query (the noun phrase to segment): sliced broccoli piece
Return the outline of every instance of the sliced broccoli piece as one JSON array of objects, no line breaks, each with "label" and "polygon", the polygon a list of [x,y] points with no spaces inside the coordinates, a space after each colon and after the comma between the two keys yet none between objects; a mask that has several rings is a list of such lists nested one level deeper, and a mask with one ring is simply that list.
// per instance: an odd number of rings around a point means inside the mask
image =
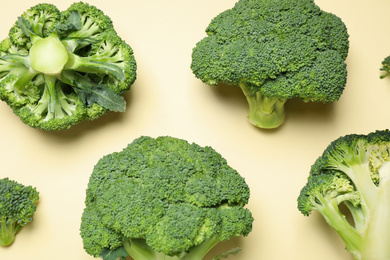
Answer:
[{"label": "sliced broccoli piece", "polygon": [[0,43],[0,98],[9,104],[15,113],[28,125],[45,130],[64,130],[84,120],[94,120],[109,111],[124,112],[126,108],[126,102],[122,95],[129,90],[136,78],[136,64],[131,47],[117,35],[111,19],[94,6],[81,2],[72,4],[66,11],[60,12],[53,4],[39,4],[32,7],[21,15],[10,31],[8,37]]},{"label": "sliced broccoli piece", "polygon": [[[357,260],[380,259],[390,259],[390,251],[388,245],[390,241],[390,227],[388,218],[390,211],[390,130],[383,130],[364,135],[352,134],[341,137],[331,143],[313,165],[306,185],[302,189],[298,199],[298,208],[306,217],[314,210],[318,211],[325,219],[328,224],[335,230],[346,244],[346,248]],[[349,222],[346,216],[340,209],[341,204],[351,213],[353,223]]]}]

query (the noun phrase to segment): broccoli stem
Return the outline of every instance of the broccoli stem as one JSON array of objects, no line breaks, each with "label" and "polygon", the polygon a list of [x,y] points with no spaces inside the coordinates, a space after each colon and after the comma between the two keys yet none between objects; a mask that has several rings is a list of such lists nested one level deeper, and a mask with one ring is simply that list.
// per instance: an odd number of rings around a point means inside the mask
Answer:
[{"label": "broccoli stem", "polygon": [[14,87],[18,92],[19,93],[28,93],[29,90],[26,88],[28,85],[37,74],[39,74],[38,72],[31,68],[24,70],[18,80],[14,83]]},{"label": "broccoli stem", "polygon": [[212,249],[215,245],[219,243],[220,241],[217,237],[213,237],[204,242],[203,243],[192,248],[188,254],[187,253],[183,259],[184,260],[200,260],[204,258],[208,251]]},{"label": "broccoli stem", "polygon": [[79,72],[90,73],[99,73],[110,74],[114,76],[119,80],[124,80],[125,76],[121,67],[114,63],[118,61],[117,57],[100,57],[96,55],[88,57],[81,57],[72,53],[69,53],[69,60],[65,65],[64,69],[69,70],[74,70]]},{"label": "broccoli stem", "polygon": [[123,245],[128,254],[135,260],[149,260],[158,259],[155,256],[154,251],[147,245],[143,239],[128,239],[123,242]]},{"label": "broccoli stem", "polygon": [[313,202],[316,207],[317,211],[323,216],[325,220],[339,235],[345,243],[347,250],[353,254],[357,260],[361,258],[356,258],[362,250],[363,244],[363,239],[357,230],[349,223],[344,215],[340,212],[337,199],[334,199],[330,204],[327,198],[325,198],[320,194],[318,194],[318,198],[320,203]]},{"label": "broccoli stem", "polygon": [[252,91],[246,83],[240,83],[239,85],[245,95],[249,105],[249,112],[248,119],[250,123],[258,127],[263,128],[270,129],[279,127],[284,121],[285,117],[284,109],[284,105],[287,99],[283,99],[274,97],[268,97],[264,95],[258,91]]},{"label": "broccoli stem", "polygon": [[371,205],[368,218],[367,217],[368,225],[364,239],[365,243],[361,258],[356,258],[363,260],[390,259],[390,221],[389,223],[390,209],[390,163],[387,162],[379,169],[380,181],[376,195],[375,203]]},{"label": "broccoli stem", "polygon": [[37,114],[42,115],[46,114],[44,121],[54,118],[62,118],[66,115],[70,115],[76,110],[76,106],[71,102],[69,102],[66,96],[60,86],[58,86],[58,81],[56,77],[49,75],[44,75],[45,81],[45,86],[43,94],[41,99],[33,110],[33,112]]},{"label": "broccoli stem", "polygon": [[36,40],[30,50],[29,56],[30,56],[31,67],[35,70],[45,74],[55,75],[59,75],[62,71],[64,66],[68,61],[68,52],[65,47],[58,38],[57,34],[54,33],[49,36],[45,38],[41,38]]},{"label": "broccoli stem", "polygon": [[16,223],[16,222],[9,220],[1,220],[0,223],[0,246],[7,246],[11,244],[15,239],[15,236],[21,226]]},{"label": "broccoli stem", "polygon": [[135,260],[202,260],[209,250],[215,246],[219,241],[217,237],[214,237],[201,244],[190,249],[188,253],[183,256],[168,256],[163,253],[154,251],[151,247],[147,245],[143,239],[128,239],[123,242],[124,247],[128,254]]},{"label": "broccoli stem", "polygon": [[378,186],[373,183],[371,177],[371,172],[368,163],[357,164],[346,167],[342,170],[352,181],[354,185],[361,195],[361,204],[362,210],[355,209],[353,205],[346,203],[354,218],[355,223],[352,225],[347,221],[345,216],[340,211],[338,205],[341,202],[336,199],[330,202],[319,193],[317,197],[321,203],[312,202],[316,207],[317,211],[323,215],[327,223],[336,231],[346,244],[347,250],[353,254],[356,260],[371,260],[390,259],[390,224],[388,220],[390,213],[390,163],[386,162],[379,169],[380,182]]}]

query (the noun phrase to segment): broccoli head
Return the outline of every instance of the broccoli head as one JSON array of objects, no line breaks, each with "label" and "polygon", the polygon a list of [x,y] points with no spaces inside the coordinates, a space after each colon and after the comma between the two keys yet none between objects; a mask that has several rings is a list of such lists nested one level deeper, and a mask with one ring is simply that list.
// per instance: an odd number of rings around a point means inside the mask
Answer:
[{"label": "broccoli head", "polygon": [[8,178],[0,179],[0,246],[7,246],[13,243],[16,235],[19,230],[28,223],[32,221],[39,198],[39,192],[34,188],[30,186],[25,186]]},{"label": "broccoli head", "polygon": [[138,138],[121,151],[107,155],[100,159],[93,169],[86,192],[85,208],[82,217],[80,230],[86,252],[96,257],[100,256],[104,259],[115,259],[129,255],[136,260],[167,259],[200,260],[213,247],[219,242],[228,240],[233,237],[246,236],[251,232],[253,219],[251,212],[244,207],[248,202],[250,191],[243,177],[230,167],[222,156],[210,147],[202,147],[194,143],[191,144],[184,140],[166,136],[155,138],[143,136]]},{"label": "broccoli head", "polygon": [[198,42],[193,50],[191,68],[195,76],[208,85],[215,85],[222,84],[239,86],[245,95],[249,105],[249,112],[248,119],[254,125],[261,128],[275,128],[281,125],[285,119],[284,104],[288,99],[299,98],[305,102],[318,102],[329,103],[338,100],[344,90],[346,83],[347,73],[345,60],[349,49],[349,37],[346,26],[339,17],[321,10],[312,0],[293,1],[289,0],[239,0],[234,7],[221,13],[214,18],[206,29],[207,36]]},{"label": "broccoli head", "polygon": [[[313,165],[306,185],[302,189],[298,199],[298,208],[306,217],[314,210],[320,213],[326,221],[340,236],[346,244],[346,248],[357,260],[390,259],[390,250],[388,246],[390,241],[390,130],[383,130],[364,135],[352,134],[341,137],[331,143]],[[349,220],[340,208],[342,204],[350,213],[353,219]]]},{"label": "broccoli head", "polygon": [[54,130],[64,130],[84,120],[94,120],[109,111],[123,112],[126,108],[126,103],[122,95],[131,87],[136,78],[136,64],[131,47],[120,38],[114,28],[111,19],[94,6],[81,2],[73,3],[67,10],[60,12],[53,4],[39,4],[30,8],[19,17],[6,38],[0,42],[0,99],[6,102],[21,119],[25,123],[33,127],[49,131]]}]

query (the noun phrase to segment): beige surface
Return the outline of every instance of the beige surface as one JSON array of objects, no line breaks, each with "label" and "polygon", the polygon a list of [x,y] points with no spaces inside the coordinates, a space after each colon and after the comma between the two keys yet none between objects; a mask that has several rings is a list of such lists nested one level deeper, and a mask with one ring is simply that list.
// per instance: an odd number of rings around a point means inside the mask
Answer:
[{"label": "beige surface", "polygon": [[[23,228],[12,246],[0,249],[0,260],[85,260],[93,258],[84,252],[79,234],[80,217],[84,206],[85,189],[93,166],[101,156],[121,149],[140,135],[158,136],[169,135],[200,144],[212,146],[226,158],[231,166],[239,171],[246,179],[252,191],[249,207],[255,218],[253,231],[247,238],[234,240],[219,247],[217,251],[232,244],[243,248],[240,254],[228,259],[265,260],[299,259],[334,260],[353,259],[344,249],[344,245],[318,214],[314,214],[308,218],[302,216],[296,208],[296,199],[307,178],[310,166],[332,140],[347,133],[365,133],[390,127],[389,103],[390,97],[390,79],[379,80],[380,61],[390,53],[389,20],[390,0],[315,0],[320,7],[341,17],[348,27],[350,35],[350,50],[348,58],[348,81],[346,89],[339,102],[332,105],[306,104],[296,100],[286,103],[286,123],[276,131],[266,131],[255,128],[247,122],[247,102],[238,88],[213,88],[205,85],[194,77],[190,69],[191,51],[197,41],[205,36],[204,29],[215,15],[233,6],[236,0],[164,0],[129,0],[89,1],[111,16],[118,33],[133,47],[138,65],[138,77],[131,91],[126,94],[128,105],[126,114],[111,113],[94,122],[84,122],[65,132],[50,133],[31,128],[21,122],[4,102],[0,102],[0,177],[9,177],[25,184],[35,186],[40,192],[40,203],[33,222]],[[18,15],[38,1],[12,0],[0,9],[0,38],[4,38]],[[73,1],[56,0],[50,2],[57,5],[60,10],[66,9]]]}]

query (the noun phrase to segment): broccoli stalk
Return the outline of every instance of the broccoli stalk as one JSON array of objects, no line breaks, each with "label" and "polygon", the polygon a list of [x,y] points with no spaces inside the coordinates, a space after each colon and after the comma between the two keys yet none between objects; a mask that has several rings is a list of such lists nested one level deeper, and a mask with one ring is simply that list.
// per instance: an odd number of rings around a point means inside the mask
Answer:
[{"label": "broccoli stalk", "polygon": [[248,84],[242,83],[238,83],[245,96],[249,105],[249,110],[248,119],[250,123],[258,127],[263,128],[276,128],[280,126],[284,122],[285,118],[285,114],[284,105],[287,99],[283,99],[276,97],[268,97],[260,92],[256,92],[252,91]]},{"label": "broccoli stalk", "polygon": [[68,61],[68,53],[65,47],[58,38],[57,33],[54,33],[49,36],[45,38],[41,38],[38,36],[31,35],[32,39],[32,46],[29,53],[31,65],[31,68],[40,73],[47,75],[51,75],[59,77],[65,65]]},{"label": "broccoli stalk", "polygon": [[7,246],[11,244],[15,239],[16,234],[19,230],[22,227],[15,221],[4,219],[0,219],[0,246]]},{"label": "broccoli stalk", "polygon": [[8,246],[14,242],[16,235],[22,227],[33,220],[33,216],[36,210],[36,206],[39,199],[39,194],[36,189],[30,186],[25,186],[17,182],[4,177],[3,179],[0,179],[0,246]]},{"label": "broccoli stalk", "polygon": [[34,113],[41,114],[46,114],[44,121],[48,121],[54,118],[63,118],[68,115],[72,115],[76,110],[76,106],[75,101],[66,96],[55,77],[50,75],[45,75],[44,77],[45,85],[43,93],[41,98],[38,103],[33,110]]},{"label": "broccoli stalk", "polygon": [[[306,216],[310,214],[312,210],[316,210],[324,217],[326,221],[339,235],[346,244],[346,249],[353,254],[354,258],[358,260],[390,259],[390,250],[388,246],[390,242],[390,224],[389,220],[390,210],[390,134],[388,130],[372,132],[367,135],[349,135],[341,137],[330,144],[321,157],[320,156],[312,167],[309,178],[298,199],[298,208]],[[345,205],[352,215],[353,223],[349,222],[344,214],[338,209],[341,204]]]},{"label": "broccoli stalk", "polygon": [[124,248],[129,255],[135,260],[202,260],[207,253],[216,245],[221,241],[217,238],[213,237],[204,242],[200,245],[198,245],[192,248],[189,253],[184,254],[176,256],[169,256],[161,252],[157,252],[151,247],[146,244],[144,240],[136,239],[129,239],[124,241],[123,244]]}]

